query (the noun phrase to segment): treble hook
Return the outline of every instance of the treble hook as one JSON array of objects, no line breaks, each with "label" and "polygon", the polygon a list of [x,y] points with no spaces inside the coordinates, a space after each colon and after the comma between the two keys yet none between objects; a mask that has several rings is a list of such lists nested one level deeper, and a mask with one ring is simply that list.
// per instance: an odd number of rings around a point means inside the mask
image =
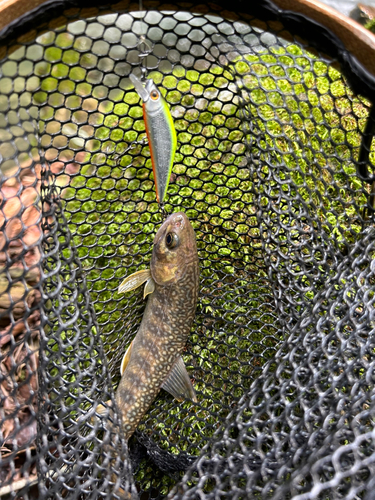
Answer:
[{"label": "treble hook", "polygon": [[[147,137],[143,137],[142,139],[133,141],[121,154],[119,153],[114,153],[109,159],[112,161],[114,161],[116,166],[119,165],[120,159],[124,156],[130,151],[136,148],[137,144],[138,145],[144,146],[148,144]],[[131,164],[127,166],[131,166]]]},{"label": "treble hook", "polygon": [[167,216],[168,218],[168,213],[165,209],[165,207],[164,203],[159,203],[159,208],[163,218],[163,220],[166,220]]}]

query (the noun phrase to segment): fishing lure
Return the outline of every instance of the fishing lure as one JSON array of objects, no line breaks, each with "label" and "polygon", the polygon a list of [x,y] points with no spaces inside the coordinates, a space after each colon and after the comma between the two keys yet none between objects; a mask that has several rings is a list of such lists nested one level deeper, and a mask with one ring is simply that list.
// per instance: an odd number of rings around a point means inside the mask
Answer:
[{"label": "fishing lure", "polygon": [[134,86],[136,91],[143,101],[143,113],[146,131],[149,143],[152,164],[156,191],[157,200],[159,204],[163,204],[169,183],[177,145],[177,138],[172,116],[168,106],[152,79],[148,79],[145,85],[132,73],[129,77]]}]

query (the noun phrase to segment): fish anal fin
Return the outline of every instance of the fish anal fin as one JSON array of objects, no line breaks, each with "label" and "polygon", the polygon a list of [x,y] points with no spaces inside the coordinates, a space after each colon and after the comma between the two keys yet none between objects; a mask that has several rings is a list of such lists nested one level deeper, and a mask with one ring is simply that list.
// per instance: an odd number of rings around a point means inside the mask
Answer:
[{"label": "fish anal fin", "polygon": [[123,293],[136,289],[151,278],[151,272],[149,268],[145,270],[141,270],[134,273],[129,276],[123,280],[119,287],[118,292]]},{"label": "fish anal fin", "polygon": [[131,342],[131,343],[126,351],[124,355],[121,363],[120,370],[121,375],[123,374],[130,359],[133,342]]},{"label": "fish anal fin", "polygon": [[173,366],[171,371],[163,383],[161,387],[172,395],[177,399],[181,401],[185,398],[194,402],[197,402],[196,394],[187,371],[181,356],[179,356],[177,360]]}]

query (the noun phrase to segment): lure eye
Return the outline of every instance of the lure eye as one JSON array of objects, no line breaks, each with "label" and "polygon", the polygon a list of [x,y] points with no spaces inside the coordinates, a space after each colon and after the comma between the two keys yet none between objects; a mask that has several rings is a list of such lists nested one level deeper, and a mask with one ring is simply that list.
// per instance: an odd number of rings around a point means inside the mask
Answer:
[{"label": "lure eye", "polygon": [[156,100],[159,98],[159,92],[157,90],[153,90],[150,94],[151,99]]},{"label": "lure eye", "polygon": [[176,247],[179,243],[179,238],[176,233],[171,232],[166,234],[166,246],[171,249]]}]

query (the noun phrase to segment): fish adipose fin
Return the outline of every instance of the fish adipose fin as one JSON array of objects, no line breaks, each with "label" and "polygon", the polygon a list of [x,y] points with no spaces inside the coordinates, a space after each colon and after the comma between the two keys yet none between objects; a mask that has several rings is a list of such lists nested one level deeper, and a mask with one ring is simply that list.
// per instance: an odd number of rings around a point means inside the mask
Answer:
[{"label": "fish adipose fin", "polygon": [[134,290],[140,286],[146,281],[144,292],[144,298],[149,294],[153,292],[155,288],[155,283],[151,275],[150,268],[145,270],[138,271],[125,278],[120,285],[118,291],[120,293],[124,293],[129,291]]},{"label": "fish adipose fin", "polygon": [[179,356],[177,360],[173,366],[171,371],[161,387],[168,392],[173,396],[180,401],[187,399],[192,401],[197,402],[196,394],[185,366],[181,356]]}]

